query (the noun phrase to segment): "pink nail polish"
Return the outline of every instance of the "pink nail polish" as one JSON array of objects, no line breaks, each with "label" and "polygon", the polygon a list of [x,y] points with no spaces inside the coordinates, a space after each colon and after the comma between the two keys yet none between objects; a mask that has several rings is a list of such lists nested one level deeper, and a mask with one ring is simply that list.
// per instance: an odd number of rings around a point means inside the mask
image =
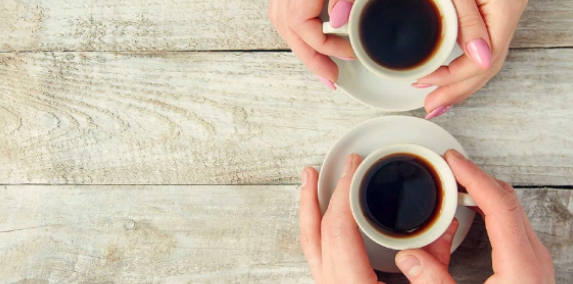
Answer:
[{"label": "pink nail polish", "polygon": [[467,49],[469,53],[473,60],[477,63],[480,68],[484,69],[488,69],[491,64],[491,53],[488,45],[484,40],[480,38],[481,39],[477,39],[470,41],[467,45]]},{"label": "pink nail polish", "polygon": [[412,84],[412,87],[421,89],[426,88],[428,88],[433,86],[435,85],[429,84],[419,83],[416,83]]},{"label": "pink nail polish", "polygon": [[319,80],[330,89],[332,90],[336,90],[336,87],[333,82],[332,82],[325,78],[321,76],[318,76]]},{"label": "pink nail polish", "polygon": [[349,17],[351,9],[353,4],[349,2],[343,0],[339,0],[335,5],[331,11],[330,16],[330,22],[333,28],[339,28],[341,27],[348,22]]},{"label": "pink nail polish", "polygon": [[450,106],[442,106],[437,108],[428,114],[425,118],[427,120],[435,118],[440,116],[444,114],[448,111],[454,106],[452,105],[448,105]]},{"label": "pink nail polish", "polygon": [[336,58],[337,58],[344,61],[352,61],[356,60],[355,58],[343,57],[336,56]]}]

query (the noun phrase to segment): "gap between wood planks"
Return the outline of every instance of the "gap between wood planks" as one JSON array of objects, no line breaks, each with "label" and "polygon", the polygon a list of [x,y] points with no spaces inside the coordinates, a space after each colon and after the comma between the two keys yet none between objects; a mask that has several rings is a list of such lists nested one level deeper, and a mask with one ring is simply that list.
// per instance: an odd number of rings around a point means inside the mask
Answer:
[{"label": "gap between wood planks", "polygon": [[[173,53],[243,53],[291,53],[291,49],[225,49],[203,50],[160,50],[138,51],[137,52],[131,51],[100,50],[98,51],[83,51],[67,50],[31,50],[9,51],[0,51],[0,54],[8,54],[47,53],[104,53],[127,54],[150,54]],[[509,50],[539,50],[544,49],[548,50],[553,49],[573,49],[573,46],[554,46],[550,47],[536,46],[531,46],[527,47],[513,47]]]},{"label": "gap between wood planks", "polygon": [[[0,183],[0,186],[91,186],[95,187],[110,186],[121,187],[146,186],[191,186],[195,187],[204,186],[204,187],[211,186],[218,186],[222,187],[227,186],[240,187],[245,186],[253,187],[276,186],[300,186],[300,183],[289,183],[267,184],[82,184],[60,183],[26,183],[4,184]],[[516,189],[543,189],[566,190],[573,190],[573,185],[511,185]]]}]

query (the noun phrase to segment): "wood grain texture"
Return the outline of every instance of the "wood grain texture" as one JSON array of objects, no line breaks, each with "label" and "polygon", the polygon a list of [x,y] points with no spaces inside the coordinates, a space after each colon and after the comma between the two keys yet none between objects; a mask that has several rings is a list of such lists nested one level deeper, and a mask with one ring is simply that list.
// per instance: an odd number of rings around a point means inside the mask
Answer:
[{"label": "wood grain texture", "polygon": [[[281,184],[298,182],[299,172],[305,165],[320,165],[329,149],[341,135],[359,123],[385,114],[358,104],[342,93],[327,91],[291,53],[171,53],[161,56],[99,53],[0,54],[0,184],[43,183],[90,184]],[[573,129],[569,126],[573,120],[573,65],[562,58],[572,58],[573,50],[552,50],[517,50],[510,54],[505,70],[478,94],[435,122],[457,137],[472,158],[489,172],[515,185],[573,185]],[[423,110],[405,114],[423,117]]]},{"label": "wood grain texture", "polygon": [[[299,247],[298,232],[298,190],[296,186],[2,186],[0,190],[0,252],[0,278],[7,283],[312,283],[307,265]],[[572,192],[541,189],[526,189],[518,191],[533,227],[553,256],[558,283],[568,283],[572,274],[573,233]],[[468,237],[453,257],[450,271],[460,283],[479,283],[491,274],[490,246],[482,219],[477,219]],[[395,275],[381,275],[393,283],[400,283],[400,278]]]},{"label": "wood grain texture", "polygon": [[0,187],[0,248],[0,279],[6,283],[21,283],[26,280],[51,283],[246,283],[271,281],[278,283],[309,282],[307,266],[298,244],[297,201],[298,192],[294,186],[260,187],[62,187],[9,187]]},{"label": "wood grain texture", "polygon": [[136,0],[82,0],[78,1],[40,0],[3,0],[0,6],[0,51],[165,51],[238,49],[283,48],[284,44],[267,19],[267,0],[239,0],[235,1],[211,0]]},{"label": "wood grain texture", "polygon": [[[227,50],[278,49],[289,48],[277,34],[267,18],[268,0],[237,0],[233,1],[217,0],[135,0],[79,0],[75,1],[47,0],[3,0],[0,6],[0,51],[128,51],[155,51]],[[516,32],[512,47],[534,47],[573,46],[573,12],[573,0],[531,0]]]},{"label": "wood grain texture", "polygon": [[573,44],[573,13],[573,1],[567,0],[560,0],[556,1],[548,0],[529,0],[528,6],[524,12],[515,33],[511,46],[516,47],[571,47]]}]

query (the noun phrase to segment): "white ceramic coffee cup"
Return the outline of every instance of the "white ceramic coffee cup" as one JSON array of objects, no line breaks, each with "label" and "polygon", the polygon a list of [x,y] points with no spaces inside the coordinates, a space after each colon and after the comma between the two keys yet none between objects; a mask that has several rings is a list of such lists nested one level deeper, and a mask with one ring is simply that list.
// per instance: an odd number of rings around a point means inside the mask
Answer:
[{"label": "white ceramic coffee cup", "polygon": [[[351,183],[350,192],[350,205],[352,213],[361,231],[372,240],[380,245],[391,249],[398,250],[421,248],[432,243],[443,235],[453,220],[458,206],[477,206],[472,198],[466,193],[462,193],[458,192],[457,182],[447,162],[440,155],[429,149],[418,145],[405,143],[403,144],[392,144],[379,149],[365,158],[356,171]],[[420,157],[428,162],[435,170],[439,177],[443,191],[441,195],[442,200],[440,211],[436,217],[435,221],[426,228],[420,233],[412,234],[412,236],[404,236],[398,237],[385,234],[374,227],[364,214],[360,202],[360,190],[361,184],[368,170],[381,159],[396,154],[408,154]]]},{"label": "white ceramic coffee cup", "polygon": [[441,15],[442,25],[442,37],[435,53],[424,63],[412,69],[404,70],[394,70],[383,67],[370,58],[366,52],[361,41],[359,32],[361,16],[365,8],[370,0],[356,0],[353,6],[350,14],[348,23],[340,28],[333,28],[329,22],[323,23],[323,32],[326,34],[335,34],[343,36],[348,36],[354,52],[358,60],[371,71],[378,75],[388,79],[404,81],[415,81],[432,73],[445,63],[455,46],[458,33],[458,22],[456,10],[451,0],[433,0]]}]

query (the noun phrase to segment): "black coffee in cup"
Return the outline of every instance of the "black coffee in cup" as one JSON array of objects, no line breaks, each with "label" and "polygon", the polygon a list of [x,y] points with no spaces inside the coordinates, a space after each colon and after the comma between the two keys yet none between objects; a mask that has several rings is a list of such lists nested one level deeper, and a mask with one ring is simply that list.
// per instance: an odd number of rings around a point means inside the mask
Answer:
[{"label": "black coffee in cup", "polygon": [[371,0],[365,7],[360,19],[360,39],[366,52],[373,61],[386,68],[394,70],[406,70],[415,68],[425,63],[438,49],[442,36],[442,17],[439,10],[433,0]]},{"label": "black coffee in cup", "polygon": [[411,237],[422,233],[434,223],[438,218],[442,202],[443,191],[438,173],[424,158],[409,154],[394,154],[381,159],[367,170],[360,187],[360,206],[364,215],[374,228],[384,234],[396,237]]}]

